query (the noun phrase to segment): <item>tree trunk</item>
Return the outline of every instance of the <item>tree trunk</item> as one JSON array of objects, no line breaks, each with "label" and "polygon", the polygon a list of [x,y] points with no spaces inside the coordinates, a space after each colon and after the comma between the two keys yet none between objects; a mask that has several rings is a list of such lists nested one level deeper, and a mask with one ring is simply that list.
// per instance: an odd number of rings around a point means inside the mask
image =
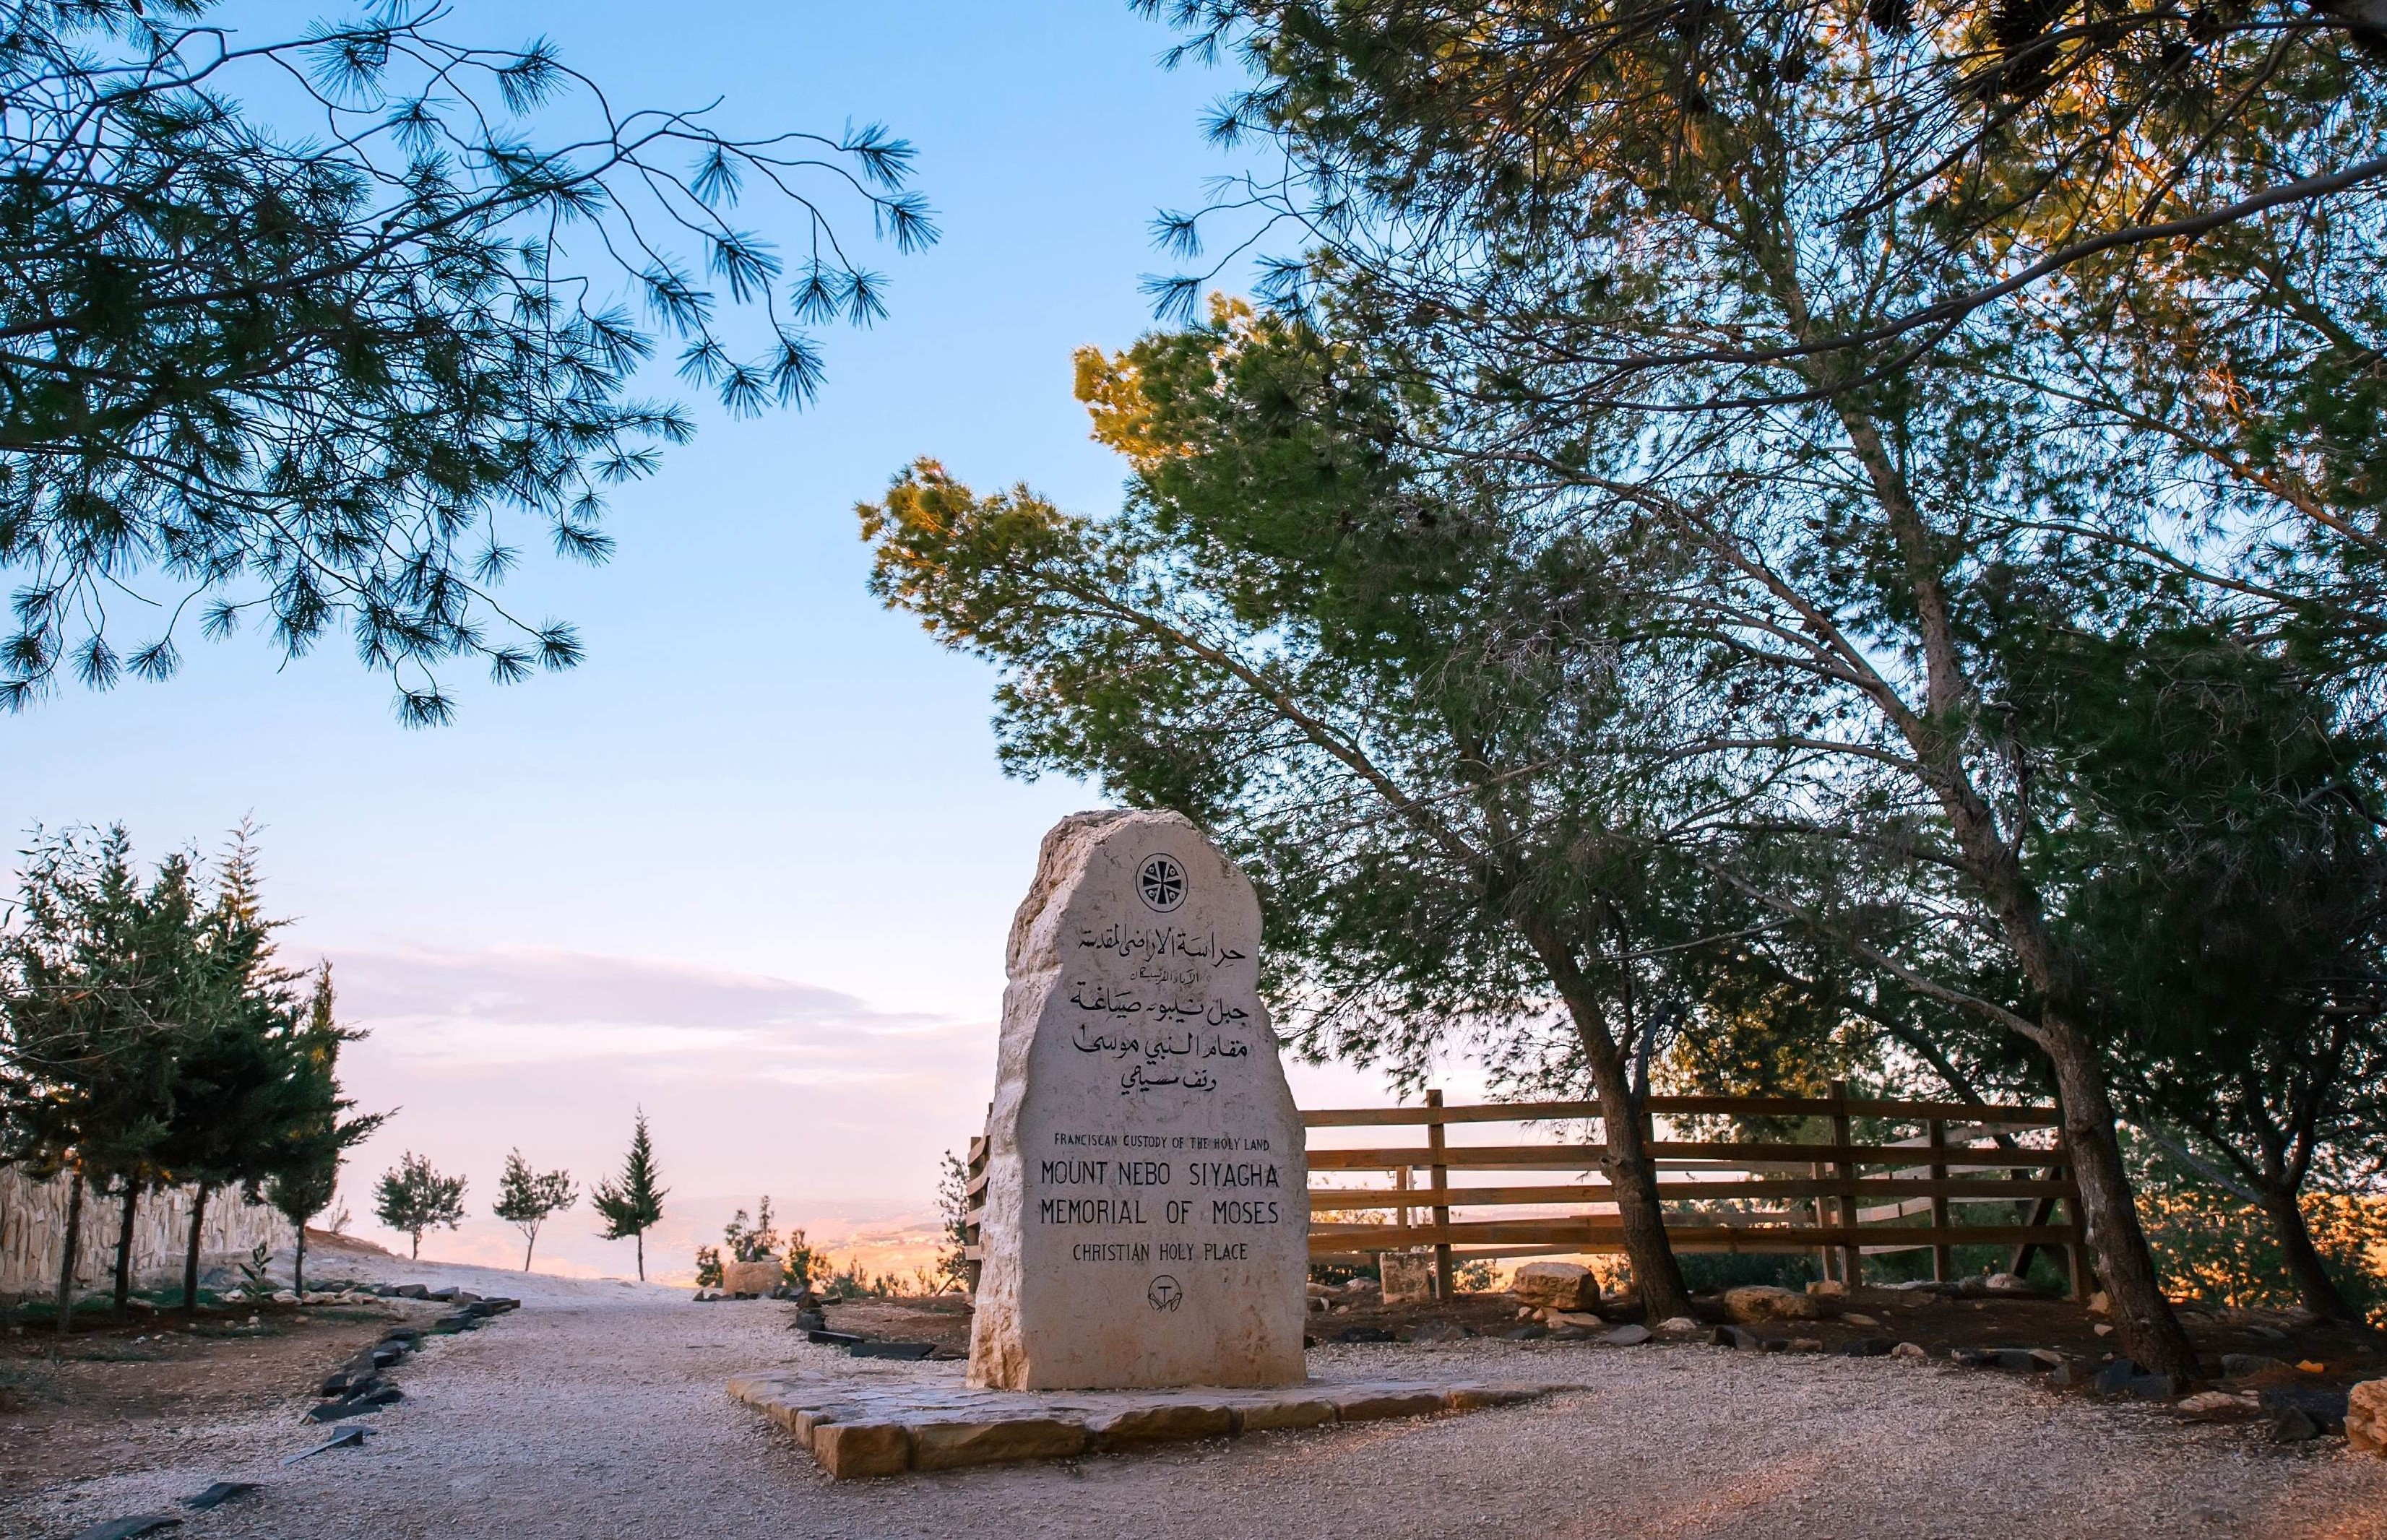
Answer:
[{"label": "tree trunk", "polygon": [[62,1341],[68,1333],[71,1319],[72,1299],[80,1248],[84,1193],[84,1177],[78,1167],[72,1172],[62,1265],[56,1298],[57,1336]]},{"label": "tree trunk", "polygon": [[1577,1030],[1601,1108],[1605,1152],[1600,1163],[1616,1200],[1623,1244],[1648,1325],[1692,1314],[1686,1287],[1664,1229],[1654,1165],[1648,1154],[1639,1107],[1632,1094],[1629,1067],[1608,1029],[1597,995],[1555,932],[1538,925],[1527,925],[1528,937],[1560,991]]},{"label": "tree trunk", "polygon": [[526,1236],[525,1257],[523,1270],[526,1273],[530,1270],[532,1253],[535,1247],[536,1234],[534,1231]]},{"label": "tree trunk", "polygon": [[128,1177],[126,1182],[115,1259],[112,1310],[120,1319],[127,1309],[131,1282],[131,1265],[134,1238],[139,1185]]},{"label": "tree trunk", "polygon": [[410,1259],[419,1260],[420,1237],[423,1231],[418,1229],[410,1232]]},{"label": "tree trunk", "polygon": [[2152,1372],[2193,1377],[2197,1353],[2165,1299],[2157,1269],[2137,1214],[2115,1131],[2115,1117],[2093,1054],[2069,1022],[2051,1013],[2043,1020],[2044,1044],[2057,1075],[2067,1145],[2081,1193],[2088,1239],[2112,1307],[2116,1334],[2124,1352]]},{"label": "tree trunk", "polygon": [[2354,1322],[2361,1319],[2348,1305],[2329,1273],[2313,1242],[2294,1189],[2281,1183],[2263,1183],[2264,1208],[2304,1306],[2326,1320]]},{"label": "tree trunk", "polygon": [[294,1292],[300,1304],[304,1304],[304,1288],[303,1276],[306,1227],[302,1219],[297,1226],[294,1262]]},{"label": "tree trunk", "polygon": [[199,1183],[196,1189],[187,1241],[183,1277],[183,1308],[186,1315],[195,1316],[198,1306],[199,1263],[203,1221],[210,1190],[207,1183]]},{"label": "tree trunk", "polygon": [[643,1230],[634,1233],[637,1255],[638,1276],[640,1281],[644,1282],[643,1257]]}]

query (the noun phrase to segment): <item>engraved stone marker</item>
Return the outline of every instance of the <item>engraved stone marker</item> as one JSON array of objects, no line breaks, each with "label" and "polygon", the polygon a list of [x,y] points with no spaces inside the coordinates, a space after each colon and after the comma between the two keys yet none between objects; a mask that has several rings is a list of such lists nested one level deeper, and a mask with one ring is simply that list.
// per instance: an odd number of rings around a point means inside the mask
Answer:
[{"label": "engraved stone marker", "polygon": [[1257,988],[1259,911],[1249,881],[1181,814],[1140,812],[1074,814],[1045,836],[1034,883],[1011,928],[981,1235],[983,1260],[972,1335],[969,1383],[1013,1390],[1283,1384],[1303,1382],[1307,1222],[1305,1140]]}]

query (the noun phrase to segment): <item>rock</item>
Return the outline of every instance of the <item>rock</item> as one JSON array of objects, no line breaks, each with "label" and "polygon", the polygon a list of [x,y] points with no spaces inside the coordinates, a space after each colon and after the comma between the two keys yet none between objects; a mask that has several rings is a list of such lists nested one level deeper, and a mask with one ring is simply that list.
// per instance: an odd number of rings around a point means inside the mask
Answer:
[{"label": "rock", "polygon": [[2106,1292],[2101,1290],[2092,1294],[2086,1306],[2090,1313],[2102,1315],[2110,1313],[2110,1298]]},{"label": "rock", "polygon": [[204,1511],[259,1489],[259,1483],[240,1481],[218,1481],[192,1496],[182,1500],[181,1506],[195,1510]]},{"label": "rock", "polygon": [[1612,1345],[1623,1347],[1645,1344],[1652,1340],[1654,1333],[1648,1328],[1638,1324],[1626,1324],[1608,1332],[1603,1340]]},{"label": "rock", "polygon": [[2275,1444],[2292,1444],[2307,1442],[2319,1438],[2323,1431],[2311,1417],[2300,1409],[2292,1407],[2273,1416],[2268,1432],[2268,1441]]},{"label": "rock", "polygon": [[1530,1306],[1571,1312],[1590,1312],[1601,1302],[1598,1280],[1587,1267],[1574,1263],[1539,1259],[1522,1264],[1511,1277],[1510,1293]]},{"label": "rock", "polygon": [[1307,1284],[1306,1289],[1307,1295],[1313,1299],[1325,1299],[1332,1298],[1336,1291],[1327,1285],[1312,1281]]},{"label": "rock", "polygon": [[1459,1323],[1446,1320],[1431,1320],[1419,1324],[1410,1341],[1428,1344],[1463,1341],[1473,1334]]},{"label": "rock", "polygon": [[878,1358],[912,1361],[928,1358],[934,1350],[935,1344],[924,1342],[898,1341],[865,1341],[852,1344],[847,1349],[850,1357],[859,1358]]},{"label": "rock", "polygon": [[1336,1420],[1336,1410],[1331,1402],[1314,1398],[1286,1398],[1244,1407],[1241,1419],[1243,1431],[1248,1433],[1313,1427],[1331,1423]]},{"label": "rock", "polygon": [[1898,1344],[1887,1338],[1868,1336],[1855,1339],[1844,1344],[1839,1351],[1841,1356],[1852,1357],[1870,1357],[1888,1356],[1895,1351]]},{"label": "rock", "polygon": [[815,1427],[811,1449],[816,1460],[833,1479],[844,1480],[899,1474],[910,1461],[910,1431],[901,1423],[828,1422]]},{"label": "rock", "polygon": [[[1261,915],[1251,883],[1187,818],[1170,812],[1105,812],[1071,814],[1045,835],[1033,884],[1011,928],[989,1145],[980,1274],[967,1380],[972,1386],[1017,1390],[1299,1384],[1307,1375],[1302,1353],[1308,1269],[1306,1138],[1258,984]],[[1166,1243],[1205,1260],[1172,1262],[1158,1255]]]},{"label": "rock", "polygon": [[1233,1414],[1228,1407],[1186,1403],[1135,1407],[1091,1419],[1086,1427],[1095,1448],[1114,1450],[1157,1443],[1228,1437],[1233,1430]]},{"label": "rock", "polygon": [[1551,1334],[1549,1329],[1537,1323],[1530,1323],[1502,1333],[1502,1340],[1516,1341],[1531,1341],[1547,1337]]},{"label": "rock", "polygon": [[307,1420],[315,1422],[328,1422],[373,1412],[405,1398],[403,1392],[397,1386],[380,1385],[358,1395],[314,1407],[306,1414]]},{"label": "rock", "polygon": [[2241,1353],[2230,1353],[2222,1356],[2220,1363],[2223,1377],[2233,1379],[2245,1378],[2287,1367],[2283,1360],[2266,1355]]},{"label": "rock", "polygon": [[428,1286],[418,1283],[395,1285],[389,1292],[392,1296],[422,1300],[433,1297]]},{"label": "rock", "polygon": [[2176,1409],[2183,1414],[2199,1415],[2259,1410],[2259,1402],[2256,1397],[2213,1390],[2187,1396],[2179,1403]]},{"label": "rock", "polygon": [[1725,1325],[1715,1328],[1709,1340],[1712,1345],[1746,1351],[1762,1350],[1765,1342],[1757,1333],[1740,1326]]},{"label": "rock", "polygon": [[818,1310],[799,1310],[791,1317],[790,1329],[811,1332],[824,1331],[827,1330],[825,1314]]},{"label": "rock", "polygon": [[1901,1359],[1914,1361],[1926,1360],[1928,1356],[1926,1350],[1917,1344],[1911,1342],[1900,1342],[1891,1351],[1891,1356]]},{"label": "rock", "polygon": [[2116,1357],[2106,1364],[2097,1371],[2090,1382],[2093,1388],[2103,1394],[2113,1395],[2121,1393],[2129,1381],[2144,1371],[2132,1360],[2126,1357]]},{"label": "rock", "polygon": [[2347,1407],[2343,1416],[2343,1425],[2349,1445],[2353,1449],[2387,1458],[2387,1378],[2356,1383],[2347,1394]]},{"label": "rock", "polygon": [[1984,1285],[1989,1292],[1996,1294],[2028,1294],[2037,1295],[2040,1291],[2021,1276],[2009,1272],[2001,1272],[1989,1275]]},{"label": "rock", "polygon": [[1877,1329],[1881,1326],[1880,1320],[1871,1315],[1856,1312],[1847,1312],[1840,1318],[1845,1324],[1869,1330]]},{"label": "rock", "polygon": [[2064,1361],[2062,1356],[2050,1350],[2001,1348],[1989,1351],[1990,1366],[2011,1372],[2045,1372],[2057,1367]]},{"label": "rock", "polygon": [[1821,1320],[1825,1313],[1818,1297],[1770,1285],[1749,1285],[1725,1290],[1723,1298],[1724,1308],[1737,1322],[1750,1323],[1771,1320]]},{"label": "rock", "polygon": [[421,1297],[445,1303],[455,1302],[460,1291],[453,1285],[426,1291]]},{"label": "rock", "polygon": [[2306,1415],[2324,1433],[2338,1434],[2346,1431],[2351,1406],[2351,1392],[2345,1389],[2320,1387],[2292,1386],[2266,1389],[2258,1394],[2261,1407],[2277,1415],[2292,1409]]},{"label": "rock", "polygon": [[1549,1329],[1549,1340],[1556,1342],[1582,1342],[1595,1340],[1601,1335],[1597,1330],[1575,1325],[1565,1325]]},{"label": "rock", "polygon": [[382,1383],[378,1375],[370,1365],[360,1372],[352,1365],[335,1371],[320,1383],[317,1394],[320,1397],[345,1397],[359,1395]]},{"label": "rock", "polygon": [[1701,1323],[1692,1317],[1678,1316],[1667,1319],[1660,1323],[1657,1329],[1661,1333],[1671,1334],[1695,1332],[1701,1329]]},{"label": "rock", "polygon": [[327,1451],[342,1448],[362,1446],[371,1431],[361,1428],[350,1428],[342,1431],[322,1444],[283,1458],[277,1463],[285,1467]]},{"label": "rock", "polygon": [[1328,1389],[1323,1396],[1334,1405],[1341,1421],[1351,1421],[1403,1418],[1433,1414],[1443,1409],[1443,1394],[1438,1390],[1416,1389],[1389,1389],[1379,1385]]},{"label": "rock", "polygon": [[1950,1361],[1962,1367],[1974,1368],[1992,1368],[1998,1365],[1998,1354],[1992,1350],[1967,1348],[1952,1348],[1949,1355]]},{"label": "rock", "polygon": [[131,1516],[91,1526],[77,1533],[72,1540],[126,1540],[180,1526],[183,1521],[178,1516],[170,1514],[143,1514]]},{"label": "rock", "polygon": [[1386,1253],[1380,1259],[1383,1299],[1388,1303],[1433,1300],[1436,1295],[1434,1259],[1431,1254],[1407,1253]]},{"label": "rock", "polygon": [[815,1344],[845,1347],[850,1348],[867,1340],[862,1335],[821,1329],[807,1331],[808,1341]]},{"label": "rock", "polygon": [[1792,1338],[1787,1343],[1786,1351],[1800,1353],[1821,1353],[1824,1349],[1825,1344],[1820,1339],[1809,1338]]},{"label": "rock", "polygon": [[777,1286],[784,1277],[784,1265],[775,1256],[751,1261],[727,1261],[723,1266],[723,1291],[732,1294],[763,1295]]},{"label": "rock", "polygon": [[1849,1288],[1846,1282],[1836,1280],[1822,1280],[1808,1282],[1805,1287],[1805,1293],[1813,1297],[1842,1298],[1847,1296]]},{"label": "rock", "polygon": [[2123,1387],[2123,1392],[2132,1398],[2150,1401],[2177,1399],[2186,1391],[2186,1382],[2177,1375],[2146,1374],[2130,1378]]},{"label": "rock", "polygon": [[1393,1332],[1383,1328],[1369,1326],[1351,1326],[1337,1332],[1332,1340],[1338,1343],[1352,1344],[1389,1343],[1396,1340]]},{"label": "rock", "polygon": [[1343,1288],[1344,1294],[1361,1295],[1376,1294],[1381,1291],[1381,1285],[1377,1280],[1362,1276],[1354,1278],[1346,1281]]},{"label": "rock", "polygon": [[2114,1332],[2115,1329],[2111,1324],[2100,1322],[2095,1324],[2092,1329],[2095,1334],[2101,1337],[2109,1336]]},{"label": "rock", "polygon": [[1554,1328],[1572,1327],[1587,1331],[1597,1330],[1606,1325],[1604,1319],[1595,1313],[1585,1311],[1570,1311],[1546,1310],[1541,1317],[1544,1321]]},{"label": "rock", "polygon": [[956,1420],[925,1422],[912,1429],[911,1469],[934,1471],[1020,1460],[1071,1458],[1085,1452],[1088,1445],[1088,1428],[1076,1421],[1060,1418],[1022,1418],[988,1421]]},{"label": "rock", "polygon": [[2290,1333],[2278,1328],[2265,1324],[2250,1324],[2246,1329],[2250,1333],[2266,1341],[2277,1343],[2290,1341]]}]

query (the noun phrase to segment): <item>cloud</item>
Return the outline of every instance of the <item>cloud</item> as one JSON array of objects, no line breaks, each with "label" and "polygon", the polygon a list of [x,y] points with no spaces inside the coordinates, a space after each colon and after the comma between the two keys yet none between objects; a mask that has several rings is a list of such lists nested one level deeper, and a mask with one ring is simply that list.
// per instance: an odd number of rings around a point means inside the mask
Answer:
[{"label": "cloud", "polygon": [[856,1084],[905,1077],[920,1060],[982,1035],[983,1026],[929,1016],[878,1011],[852,995],[800,982],[665,960],[598,955],[553,949],[505,947],[465,953],[415,949],[333,953],[343,1018],[372,1030],[389,1054],[429,1069],[646,1058],[651,1074],[680,1080],[726,1073],[791,1085]]},{"label": "cloud", "polygon": [[[650,1271],[686,1271],[694,1243],[717,1237],[731,1210],[768,1193],[788,1221],[841,1234],[858,1223],[933,1220],[939,1158],[977,1132],[993,1080],[995,1021],[885,1011],[849,994],[793,980],[652,959],[516,947],[466,951],[344,949],[331,953],[341,1019],[370,1033],[343,1055],[343,1080],[362,1109],[398,1114],[351,1158],[342,1189],[360,1231],[390,1240],[370,1218],[372,1180],[408,1149],[470,1180],[464,1230],[425,1236],[425,1256],[489,1260],[519,1256],[519,1240],[486,1214],[505,1152],[516,1146],[539,1168],[566,1168],[586,1185],[618,1167],[636,1108],[648,1114],[670,1195],[664,1223],[649,1244]],[[540,1235],[540,1266],[625,1274],[631,1263],[628,1243],[600,1242],[585,1203]]]}]

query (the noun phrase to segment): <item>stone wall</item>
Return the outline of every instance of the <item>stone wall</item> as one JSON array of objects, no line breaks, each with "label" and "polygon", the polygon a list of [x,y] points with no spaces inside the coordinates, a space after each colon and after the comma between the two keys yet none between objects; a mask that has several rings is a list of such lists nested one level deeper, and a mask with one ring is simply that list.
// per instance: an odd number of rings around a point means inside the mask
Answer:
[{"label": "stone wall", "polygon": [[[0,1167],[0,1302],[52,1295],[60,1272],[69,1193],[67,1178],[38,1181],[15,1168]],[[149,1288],[180,1282],[194,1189],[177,1188],[144,1194],[136,1211],[133,1270],[135,1288]],[[227,1266],[262,1242],[276,1253],[287,1253],[296,1239],[286,1220],[267,1205],[246,1204],[235,1190],[212,1195],[202,1231],[202,1269]],[[76,1277],[82,1293],[110,1288],[121,1211],[119,1200],[86,1193]]]}]

